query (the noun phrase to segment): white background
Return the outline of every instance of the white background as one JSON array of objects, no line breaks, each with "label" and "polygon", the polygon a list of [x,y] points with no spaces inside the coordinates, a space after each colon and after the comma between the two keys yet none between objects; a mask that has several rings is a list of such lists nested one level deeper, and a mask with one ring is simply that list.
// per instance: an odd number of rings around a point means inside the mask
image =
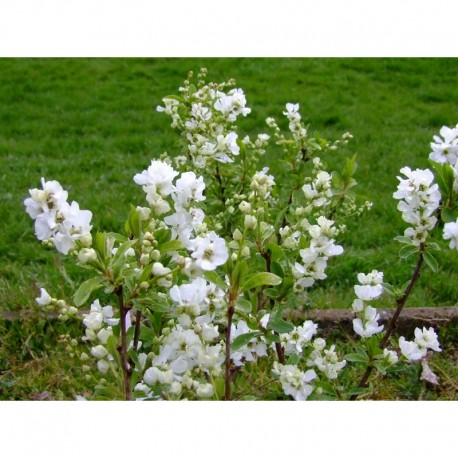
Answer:
[{"label": "white background", "polygon": [[[166,56],[257,57],[345,57],[350,56],[373,57],[389,56],[398,57],[455,57],[458,51],[457,26],[458,2],[413,0],[314,0],[251,1],[247,0],[206,1],[198,0],[157,2],[136,0],[28,0],[2,1],[0,8],[0,57],[76,57],[133,56],[156,57]],[[78,457],[210,457],[341,457],[454,456],[458,406],[457,402],[378,402],[340,403],[330,402],[158,403],[84,402],[0,402],[0,455],[5,458]]]}]

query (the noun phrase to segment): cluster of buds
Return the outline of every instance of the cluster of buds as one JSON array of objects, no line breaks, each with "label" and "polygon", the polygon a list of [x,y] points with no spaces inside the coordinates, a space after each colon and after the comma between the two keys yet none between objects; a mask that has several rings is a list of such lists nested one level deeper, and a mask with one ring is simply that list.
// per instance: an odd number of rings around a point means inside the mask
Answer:
[{"label": "cluster of buds", "polygon": [[40,296],[35,299],[38,305],[51,312],[58,312],[58,320],[64,321],[68,320],[68,319],[77,315],[77,308],[73,306],[68,305],[63,299],[58,299],[51,297],[49,293],[44,288],[40,288]]}]

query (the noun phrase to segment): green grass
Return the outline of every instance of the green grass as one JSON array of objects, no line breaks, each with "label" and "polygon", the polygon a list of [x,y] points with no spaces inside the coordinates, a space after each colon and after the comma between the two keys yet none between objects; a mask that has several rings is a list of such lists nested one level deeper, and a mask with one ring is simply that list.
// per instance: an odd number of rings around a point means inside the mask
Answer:
[{"label": "green grass", "polygon": [[[217,81],[234,77],[244,90],[253,113],[241,122],[241,133],[268,131],[263,120],[268,116],[280,117],[286,102],[300,102],[303,120],[327,138],[336,139],[349,130],[355,137],[343,153],[326,159],[331,166],[340,167],[346,155],[358,153],[358,192],[374,203],[373,210],[360,220],[349,224],[349,230],[340,242],[346,250],[343,256],[333,259],[328,272],[329,278],[310,294],[312,307],[349,307],[353,299],[352,287],[359,271],[384,270],[386,281],[400,285],[410,278],[414,260],[400,262],[396,256],[400,246],[392,239],[406,228],[391,196],[397,185],[396,177],[401,167],[424,168],[428,166],[429,143],[442,125],[455,125],[458,121],[458,59],[190,59],[0,59],[0,310],[24,311],[31,308],[40,286],[45,286],[56,296],[70,299],[74,284],[84,279],[84,272],[53,252],[46,251],[34,237],[32,222],[24,210],[23,202],[30,188],[39,186],[40,176],[58,180],[69,192],[69,199],[77,200],[83,208],[93,210],[93,226],[102,230],[119,230],[131,203],[143,202],[142,192],[131,178],[164,151],[175,152],[177,135],[169,126],[169,119],[154,109],[165,95],[175,93],[189,70],[207,66],[210,79]],[[434,275],[425,270],[407,306],[452,306],[458,302],[458,253],[444,250],[438,256],[441,270]],[[15,351],[10,339],[25,340],[24,332],[17,328],[2,344],[12,355]],[[24,355],[18,365],[34,360],[31,355]],[[3,358],[0,371],[12,369]],[[51,345],[45,342],[43,351]]]}]

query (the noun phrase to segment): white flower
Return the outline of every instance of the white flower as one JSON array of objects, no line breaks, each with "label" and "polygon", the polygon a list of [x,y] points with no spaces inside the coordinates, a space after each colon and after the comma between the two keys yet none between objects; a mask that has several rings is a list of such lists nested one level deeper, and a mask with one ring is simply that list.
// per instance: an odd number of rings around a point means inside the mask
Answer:
[{"label": "white flower", "polygon": [[436,162],[443,163],[447,162],[454,166],[457,162],[458,158],[458,125],[454,128],[443,126],[440,131],[440,135],[444,138],[438,136],[434,136],[435,144],[433,141],[431,144],[432,151],[429,156],[430,159]]},{"label": "white flower", "polygon": [[172,369],[165,370],[161,370],[157,367],[154,366],[147,369],[144,374],[143,378],[144,382],[150,386],[157,383],[162,384],[171,384],[173,381],[174,374]]},{"label": "white flower", "polygon": [[353,320],[353,328],[355,332],[362,337],[367,338],[382,331],[384,327],[383,324],[379,326],[377,320],[369,320],[363,323],[362,318],[357,318]]},{"label": "white flower", "polygon": [[427,330],[424,326],[423,329],[416,328],[414,332],[415,334],[415,343],[421,348],[431,349],[438,352],[442,351],[439,345],[438,337],[433,328],[431,327]]},{"label": "white flower", "polygon": [[302,118],[301,117],[298,111],[299,111],[299,104],[287,103],[286,106],[286,111],[282,113],[291,121],[291,120],[298,121]]},{"label": "white flower", "polygon": [[171,194],[176,206],[183,208],[187,208],[192,202],[197,202],[204,201],[203,191],[205,190],[205,184],[202,176],[197,177],[194,172],[187,172],[182,174],[180,178],[176,182],[172,194]]},{"label": "white flower", "polygon": [[357,276],[359,282],[363,285],[378,285],[383,283],[383,276],[384,276],[383,272],[380,272],[376,270],[373,270],[370,274],[359,273]]},{"label": "white flower", "polygon": [[399,358],[398,357],[397,353],[395,351],[389,350],[385,348],[383,352],[383,355],[384,357],[390,365],[393,365],[397,363]]},{"label": "white flower", "polygon": [[91,349],[91,355],[97,358],[97,359],[101,359],[106,358],[104,357],[108,355],[108,352],[106,348],[102,345],[97,345]]},{"label": "white flower", "polygon": [[313,387],[308,383],[315,379],[317,375],[313,369],[307,370],[306,372],[302,372],[297,366],[289,365],[283,365],[275,361],[272,372],[279,377],[283,390],[286,395],[290,395],[297,401],[304,401],[313,391]]},{"label": "white flower", "polygon": [[402,335],[399,339],[399,346],[403,355],[410,361],[416,361],[421,359],[426,356],[427,350],[425,347],[421,347],[415,342],[406,341]]},{"label": "white flower", "polygon": [[113,335],[113,332],[111,327],[107,327],[109,328],[103,328],[97,333],[97,337],[102,345],[106,345],[109,337]]},{"label": "white flower", "polygon": [[156,193],[162,196],[167,196],[172,192],[173,188],[172,181],[179,174],[171,166],[164,162],[159,160],[152,160],[151,164],[148,169],[139,174],[135,174],[134,179],[135,183],[144,186],[154,186]]},{"label": "white flower", "polygon": [[100,373],[104,374],[108,371],[109,367],[109,362],[105,361],[107,360],[100,359],[97,363],[97,367]]},{"label": "white flower", "polygon": [[446,240],[450,240],[449,248],[453,249],[457,249],[458,251],[458,217],[456,222],[450,222],[445,224],[444,227],[444,231],[443,238]]},{"label": "white flower", "polygon": [[44,288],[40,288],[40,296],[35,299],[35,300],[39,305],[44,306],[48,305],[51,303],[51,299],[52,299],[48,292]]},{"label": "white flower", "polygon": [[24,200],[24,203],[26,207],[26,211],[32,219],[36,219],[38,215],[52,211],[56,211],[67,201],[68,194],[57,181],[50,181],[46,182],[44,178],[41,178],[42,190],[36,188],[29,191],[31,197]]},{"label": "white flower", "polygon": [[199,382],[198,388],[197,386],[196,393],[197,397],[202,398],[210,398],[213,396],[214,392],[213,386],[209,383],[204,384],[200,383]]},{"label": "white flower", "polygon": [[197,278],[192,282],[187,284],[183,284],[179,286],[175,285],[170,289],[169,294],[172,300],[181,307],[195,315],[199,315],[202,307],[206,306],[204,303],[207,293],[207,282],[202,278]]},{"label": "white flower", "polygon": [[194,242],[194,251],[190,256],[195,259],[196,266],[205,271],[210,271],[214,270],[219,266],[224,264],[227,260],[229,255],[226,242],[213,231],[212,231],[204,237],[197,237]]},{"label": "white flower", "polygon": [[358,298],[364,301],[369,301],[378,298],[383,292],[383,286],[380,284],[378,284],[373,286],[369,285],[354,285],[354,291]]}]

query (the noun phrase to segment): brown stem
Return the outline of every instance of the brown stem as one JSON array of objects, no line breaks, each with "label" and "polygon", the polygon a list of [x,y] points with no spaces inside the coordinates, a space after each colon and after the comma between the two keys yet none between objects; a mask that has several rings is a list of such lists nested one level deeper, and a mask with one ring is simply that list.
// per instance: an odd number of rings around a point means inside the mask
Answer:
[{"label": "brown stem", "polygon": [[126,319],[129,309],[125,307],[123,296],[123,290],[121,285],[115,290],[116,296],[117,294],[120,310],[121,338],[121,346],[117,349],[120,353],[122,370],[123,376],[123,385],[125,397],[126,400],[132,400],[131,383],[131,371],[128,360],[127,345],[127,338]]},{"label": "brown stem", "polygon": [[[397,307],[391,319],[385,332],[384,336],[379,345],[380,349],[386,348],[388,341],[396,327],[396,323],[413,288],[419,278],[422,265],[424,260],[422,251],[419,256],[414,272],[408,285],[402,296],[396,301]],[[366,387],[369,378],[372,372],[373,366],[369,364],[358,386],[360,388]],[[353,394],[349,400],[355,400],[358,396]]]},{"label": "brown stem", "polygon": [[390,322],[382,340],[380,344],[380,348],[383,349],[387,346],[389,338],[390,338],[396,326],[396,322],[411,292],[415,284],[420,276],[420,271],[424,260],[423,253],[420,253],[415,270],[410,281],[408,286],[404,292],[403,296],[396,301],[397,305],[397,308]]}]

